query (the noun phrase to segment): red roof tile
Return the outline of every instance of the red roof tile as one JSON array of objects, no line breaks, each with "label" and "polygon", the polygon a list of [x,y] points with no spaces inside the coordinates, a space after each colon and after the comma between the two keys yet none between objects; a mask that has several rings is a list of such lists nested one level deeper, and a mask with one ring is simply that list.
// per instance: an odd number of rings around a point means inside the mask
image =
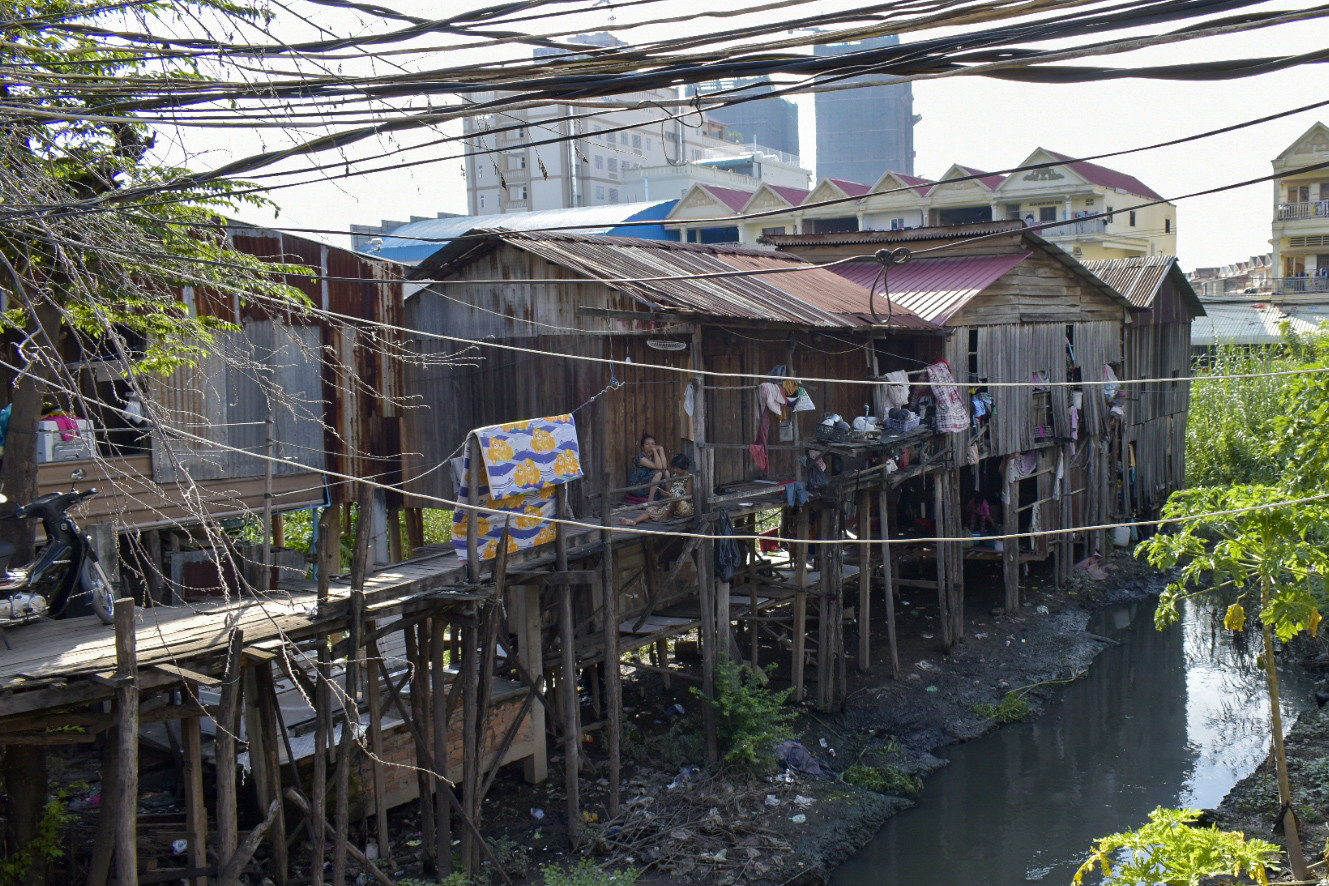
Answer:
[{"label": "red roof tile", "polygon": [[1044,149],[1049,155],[1058,160],[1067,161],[1066,165],[1089,182],[1107,187],[1118,188],[1133,194],[1160,200],[1165,199],[1133,176],[1084,161],[1075,161],[1068,156]]},{"label": "red roof tile", "polygon": [[936,183],[930,180],[898,172],[890,172],[894,176],[904,183],[914,188],[920,196],[924,196],[934,187]]}]

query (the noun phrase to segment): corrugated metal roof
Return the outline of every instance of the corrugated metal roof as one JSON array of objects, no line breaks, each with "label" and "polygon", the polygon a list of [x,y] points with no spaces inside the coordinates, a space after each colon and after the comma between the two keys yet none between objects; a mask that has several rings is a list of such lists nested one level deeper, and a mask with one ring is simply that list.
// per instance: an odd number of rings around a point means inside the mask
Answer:
[{"label": "corrugated metal roof", "polygon": [[[1284,322],[1290,323],[1293,331],[1303,334],[1316,331],[1319,324],[1303,318],[1285,313],[1276,306],[1261,303],[1217,305],[1206,304],[1206,315],[1193,320],[1191,326],[1191,342],[1193,346],[1210,346],[1226,343],[1242,345],[1260,345],[1275,344],[1281,341],[1280,325]],[[1329,310],[1325,317],[1329,320]]]},{"label": "corrugated metal roof", "polygon": [[[545,233],[494,231],[490,240],[469,240],[470,248],[445,250],[418,269],[440,275],[454,273],[487,242],[504,242],[590,278],[607,281],[640,280],[644,282],[609,282],[605,283],[658,309],[720,317],[794,323],[804,325],[853,328],[873,325],[869,314],[867,289],[826,269],[816,267],[793,256],[762,250],[661,241]],[[936,331],[935,327],[898,304],[892,311],[892,327]],[[703,277],[707,274],[750,270],[785,271],[781,273],[735,277]],[[671,280],[642,280],[657,277],[679,277]]]},{"label": "corrugated metal roof", "polygon": [[1066,165],[1089,182],[1112,188],[1119,188],[1129,193],[1160,200],[1165,199],[1133,176],[1095,164],[1083,161],[1073,161],[1069,156],[1044,149],[1051,156],[1059,160],[1068,161]]},{"label": "corrugated metal roof", "polygon": [[965,239],[1004,232],[1018,232],[1026,230],[1024,223],[1016,219],[930,227],[909,228],[889,231],[870,230],[829,234],[764,234],[758,242],[768,243],[784,248],[802,246],[878,244],[928,240]]},{"label": "corrugated metal roof", "polygon": [[839,274],[865,287],[876,285],[874,292],[888,291],[893,304],[904,307],[931,323],[942,325],[966,303],[1028,257],[1032,253],[1020,252],[994,255],[931,259],[913,259],[889,270],[885,288],[881,285],[879,264],[872,262],[856,262],[838,266],[834,270]]},{"label": "corrugated metal roof", "polygon": [[[662,219],[676,205],[677,199],[623,204],[612,204],[564,209],[430,219],[410,223],[380,235],[384,243],[378,256],[410,265],[422,261],[435,253],[450,240],[477,228],[503,228],[509,230],[571,229],[584,234],[605,234],[627,221]],[[636,238],[667,237],[664,227],[648,232],[643,225],[628,228]]]},{"label": "corrugated metal roof", "polygon": [[1147,308],[1151,306],[1159,290],[1176,260],[1174,256],[1159,255],[1083,261],[1081,262],[1086,268],[1123,295],[1135,306]]}]

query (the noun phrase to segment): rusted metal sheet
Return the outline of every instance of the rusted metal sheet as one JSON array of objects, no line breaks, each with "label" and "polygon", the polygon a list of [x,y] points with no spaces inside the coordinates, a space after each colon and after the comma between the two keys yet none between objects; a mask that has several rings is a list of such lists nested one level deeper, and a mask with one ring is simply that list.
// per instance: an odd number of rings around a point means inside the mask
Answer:
[{"label": "rusted metal sheet", "polygon": [[[867,294],[855,283],[791,256],[761,250],[659,241],[543,233],[494,232],[493,241],[544,259],[547,264],[602,283],[635,299],[643,307],[709,317],[780,322],[831,328],[858,328],[870,325]],[[472,276],[491,259],[499,263],[495,271],[512,272],[508,279],[522,279],[508,249],[490,253],[474,240],[444,249],[415,272],[444,279],[464,268]],[[904,308],[893,311],[892,326],[925,330],[929,326]]]},{"label": "rusted metal sheet", "polygon": [[1194,290],[1181,271],[1174,256],[1159,255],[1088,261],[1083,262],[1084,267],[1108,285],[1122,294],[1136,307],[1149,309],[1151,313],[1138,316],[1135,322],[1148,323],[1169,323],[1186,322],[1206,313]]},{"label": "rusted metal sheet", "polygon": [[836,273],[865,287],[873,286],[876,294],[888,293],[892,303],[905,308],[929,323],[943,324],[971,299],[1029,257],[1029,251],[994,255],[930,259],[916,258],[889,269],[883,282],[881,265],[876,262],[855,262],[835,267]]}]

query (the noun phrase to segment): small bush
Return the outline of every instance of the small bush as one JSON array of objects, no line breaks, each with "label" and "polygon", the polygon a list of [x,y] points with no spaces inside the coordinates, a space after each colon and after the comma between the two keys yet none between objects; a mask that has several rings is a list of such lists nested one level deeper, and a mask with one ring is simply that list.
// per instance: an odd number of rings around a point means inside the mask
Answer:
[{"label": "small bush", "polygon": [[847,783],[880,793],[900,793],[912,795],[920,793],[923,786],[921,778],[908,772],[896,765],[881,765],[875,766],[857,762],[844,771],[842,778]]},{"label": "small bush", "polygon": [[1020,692],[1013,690],[1005,695],[1000,703],[995,705],[986,703],[975,704],[972,708],[973,712],[985,720],[996,720],[1007,723],[1014,722],[1024,719],[1031,711],[1031,705]]},{"label": "small bush", "polygon": [[722,656],[716,664],[714,682],[714,700],[706,699],[696,686],[692,689],[714,712],[717,732],[726,762],[743,768],[758,769],[773,763],[772,745],[795,737],[790,725],[795,714],[785,706],[791,690],[773,691],[767,685],[768,673],[756,672]]},{"label": "small bush", "polygon": [[545,886],[633,886],[639,876],[639,872],[632,868],[614,872],[602,870],[590,858],[581,858],[577,864],[565,871],[552,864],[541,867]]}]

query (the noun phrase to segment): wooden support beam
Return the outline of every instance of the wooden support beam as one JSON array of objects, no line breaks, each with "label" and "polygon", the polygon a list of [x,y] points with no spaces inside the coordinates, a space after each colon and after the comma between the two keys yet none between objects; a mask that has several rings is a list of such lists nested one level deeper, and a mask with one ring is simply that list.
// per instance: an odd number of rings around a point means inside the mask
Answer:
[{"label": "wooden support beam", "polygon": [[[953,644],[954,640],[951,634],[952,626],[950,611],[949,587],[947,581],[947,559],[945,555],[944,543],[937,543],[935,560],[937,575],[936,581],[938,596],[938,617],[942,634],[942,643],[948,648]],[[932,477],[933,509],[933,518],[934,530],[938,538],[944,536],[944,517],[943,490],[945,483],[944,476],[945,472],[938,472]]]},{"label": "wooden support beam", "polygon": [[[621,735],[622,703],[618,593],[615,583],[609,507],[603,506],[601,510],[601,537],[603,548],[601,563],[601,590],[603,602],[604,672],[606,704],[608,716],[609,794],[606,811],[611,818],[619,816],[620,810],[621,772]],[[611,473],[605,470],[602,481],[607,487],[611,480]],[[602,428],[607,424],[602,419]]]},{"label": "wooden support beam", "polygon": [[[315,711],[314,755],[312,764],[311,807],[309,814],[312,864],[310,873],[312,886],[322,886],[324,879],[324,863],[326,856],[328,757],[329,744],[333,733],[333,712],[331,663],[332,658],[327,635],[319,634],[317,638],[314,703]],[[332,510],[325,509],[325,515]]]},{"label": "wooden support beam", "polygon": [[[538,586],[525,585],[516,588],[515,593],[520,600],[518,647],[517,663],[530,683],[530,691],[534,694],[538,693],[537,682],[543,680],[544,659],[541,648],[540,594]],[[543,703],[531,711],[532,732],[535,737],[535,752],[524,761],[524,777],[528,783],[541,783],[547,778],[547,766],[546,713]]]},{"label": "wooden support beam", "polygon": [[139,785],[138,737],[139,689],[136,681],[137,673],[135,606],[132,598],[121,598],[114,602],[114,621],[117,674],[123,682],[115,691],[113,713],[116,719],[115,739],[116,759],[116,793],[103,804],[103,814],[113,815],[115,871],[119,884],[136,884],[138,876],[137,843],[137,804]]},{"label": "wooden support beam", "polygon": [[[383,886],[393,886],[393,881],[384,874],[380,868],[357,847],[347,841],[347,850],[351,857],[366,870],[375,881]],[[293,788],[286,791],[285,796],[296,808],[309,816],[309,820],[321,822],[326,830],[323,836],[324,841],[329,835],[335,840],[339,839],[338,835],[331,831],[331,827],[323,816],[316,817],[308,815],[312,811],[309,802]]]},{"label": "wooden support beam", "polygon": [[[1015,456],[1008,456],[1002,461],[1003,487],[1003,517],[1002,534],[1009,536],[1018,533],[1018,517],[1020,482],[1014,467]],[[1017,613],[1020,605],[1019,572],[1019,539],[1007,538],[1002,541],[1003,578],[1006,610],[1013,615]]]},{"label": "wooden support beam", "polygon": [[217,829],[216,852],[219,863],[223,864],[234,856],[239,844],[237,813],[236,777],[237,761],[236,746],[240,724],[243,633],[238,630],[231,632],[223,674],[215,740],[216,790],[217,797],[215,814]]},{"label": "wooden support beam", "polygon": [[810,531],[810,508],[806,504],[800,507],[796,520],[796,541],[792,547],[796,588],[794,596],[792,680],[794,701],[803,702],[805,695],[805,677],[807,614],[807,562],[808,544],[806,540]]},{"label": "wooden support beam", "polygon": [[832,647],[830,598],[833,591],[830,564],[833,553],[838,552],[828,543],[832,537],[832,528],[835,522],[832,508],[822,508],[819,513],[820,544],[817,553],[819,594],[818,604],[817,693],[816,706],[820,711],[830,710],[833,679],[833,663],[834,651]]},{"label": "wooden support beam", "polygon": [[[429,639],[429,626],[424,623],[404,627],[404,642],[410,677],[410,716],[403,709],[401,715],[413,725],[418,724],[418,728],[412,728],[417,765],[417,779],[421,827],[426,869],[437,871],[437,852],[436,824],[434,820],[434,776],[425,771],[427,764],[422,762],[432,757],[429,736],[432,727],[430,694]],[[390,681],[387,687],[394,698],[400,698]]]},{"label": "wooden support beam", "polygon": [[857,671],[864,673],[870,671],[871,659],[871,619],[870,596],[872,573],[871,515],[872,511],[870,489],[861,489],[857,497],[858,529],[859,542],[858,603],[857,617],[859,630],[859,641],[857,661]]},{"label": "wooden support beam", "polygon": [[[564,753],[565,787],[569,842],[575,850],[581,843],[581,819],[579,773],[581,732],[579,703],[577,689],[576,643],[572,585],[564,584],[559,587],[559,625],[562,660],[559,678],[559,696],[564,738]],[[555,539],[557,569],[561,572],[566,571],[568,563],[566,530],[563,524],[557,524]],[[560,484],[556,489],[556,513],[561,518],[567,514],[566,485]]]},{"label": "wooden support beam", "polygon": [[888,648],[893,678],[899,680],[901,672],[896,627],[894,590],[895,586],[894,565],[889,540],[891,536],[890,524],[891,511],[888,490],[884,487],[878,491],[878,500],[880,544],[888,637]]},{"label": "wooden support beam", "polygon": [[448,707],[444,702],[446,695],[446,676],[444,668],[447,622],[437,610],[430,623],[429,652],[429,672],[431,677],[430,710],[432,717],[432,756],[434,763],[433,771],[437,779],[434,795],[435,863],[438,873],[444,878],[452,873],[452,842],[451,809],[448,802],[449,784],[447,761],[447,745],[449,720]]},{"label": "wooden support beam", "polygon": [[[197,717],[181,719],[181,731],[184,771],[184,783],[187,842],[186,861],[191,868],[202,869],[207,867],[207,853],[206,840],[208,829],[207,814],[204,797],[200,723]],[[208,886],[208,878],[204,876],[189,877],[189,886]]]},{"label": "wooden support beam", "polygon": [[377,642],[372,640],[366,645],[367,663],[366,667],[369,725],[373,790],[375,805],[376,841],[379,859],[391,859],[391,838],[388,817],[386,780],[383,761],[382,705],[381,698],[380,672],[387,674]]},{"label": "wooden support beam", "polygon": [[279,808],[267,833],[272,847],[272,862],[271,879],[280,886],[285,886],[289,876],[289,855],[284,807],[281,801],[282,793],[277,720],[279,713],[271,664],[266,662],[261,664],[248,664],[245,669],[250,679],[245,689],[246,711],[251,765],[254,769],[256,781],[259,785],[260,804],[263,808],[276,799]]},{"label": "wooden support beam", "polygon": [[[478,824],[477,814],[479,807],[478,789],[480,780],[479,727],[481,712],[479,708],[479,670],[481,658],[477,617],[468,616],[462,626],[463,646],[465,650],[461,663],[460,683],[463,689],[462,702],[462,755],[462,801],[466,815]],[[461,854],[463,868],[469,876],[478,875],[479,848],[475,844],[472,832],[467,830],[462,833]],[[506,532],[500,544],[500,550],[506,546]]]},{"label": "wooden support beam", "polygon": [[403,561],[401,508],[392,508],[388,510],[389,544],[389,558],[391,562],[395,563]]}]

